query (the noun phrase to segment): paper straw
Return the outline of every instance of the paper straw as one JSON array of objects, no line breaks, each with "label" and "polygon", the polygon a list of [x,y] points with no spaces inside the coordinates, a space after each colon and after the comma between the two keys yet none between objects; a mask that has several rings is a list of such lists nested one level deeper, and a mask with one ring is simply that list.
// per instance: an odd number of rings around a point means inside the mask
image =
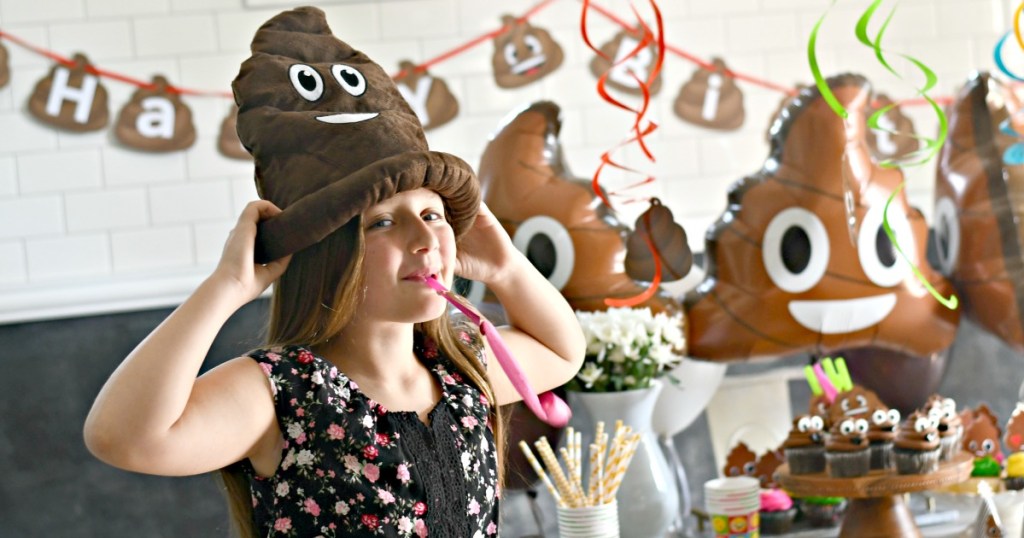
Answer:
[{"label": "paper straw", "polygon": [[558,492],[546,473],[543,469],[526,442],[521,440],[519,443],[520,448],[526,457],[529,463],[547,488],[549,492],[553,497],[558,505],[563,505],[561,496]]},{"label": "paper straw", "polygon": [[587,494],[589,505],[598,505],[597,493],[599,490],[600,476],[602,475],[603,455],[600,451],[600,446],[596,443],[590,444],[589,458],[590,472],[588,482],[589,487]]},{"label": "paper straw", "polygon": [[622,445],[622,436],[616,435],[612,440],[608,458],[605,463],[603,488],[601,492],[601,504],[610,502],[614,496],[610,495],[609,487],[612,483],[621,459],[623,446]]},{"label": "paper straw", "polygon": [[576,473],[575,479],[580,486],[581,493],[583,491],[582,478],[582,433],[577,431],[575,434],[575,455],[574,460],[576,467],[575,471]]},{"label": "paper straw", "polygon": [[567,448],[562,448],[558,449],[561,455],[566,464],[567,472],[570,478],[569,482],[574,496],[582,501],[585,501],[585,497],[582,486],[576,480],[578,463],[574,461],[573,457]]},{"label": "paper straw", "polygon": [[534,443],[542,459],[548,468],[548,472],[554,477],[554,481],[566,502],[567,506],[576,506],[577,499],[574,499],[573,491],[546,438],[542,437]]},{"label": "paper straw", "polygon": [[605,487],[609,492],[609,500],[614,499],[620,486],[630,462],[635,453],[640,441],[640,434],[636,432],[627,442],[627,444],[614,471],[614,476],[609,481],[609,485]]}]

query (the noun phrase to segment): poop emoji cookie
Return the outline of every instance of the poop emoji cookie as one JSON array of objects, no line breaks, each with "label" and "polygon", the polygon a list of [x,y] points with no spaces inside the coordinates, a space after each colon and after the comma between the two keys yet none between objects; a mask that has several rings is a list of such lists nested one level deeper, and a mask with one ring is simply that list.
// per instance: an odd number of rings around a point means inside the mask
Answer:
[{"label": "poop emoji cookie", "polygon": [[415,65],[409,60],[400,62],[401,77],[394,79],[399,91],[412,108],[426,131],[450,122],[458,114],[459,108],[458,102],[443,79],[434,77],[425,70],[417,70]]},{"label": "poop emoji cookie", "polygon": [[723,475],[727,477],[748,476],[755,477],[757,457],[755,453],[743,442],[739,442],[732,448],[727,456],[726,462],[723,471]]},{"label": "poop emoji cookie", "polygon": [[[867,142],[873,156],[880,162],[905,158],[920,148],[920,141],[914,136],[916,135],[912,121],[904,114],[899,106],[895,106],[878,118],[878,128],[869,129],[867,133]],[[877,111],[894,103],[889,97],[883,94],[878,94],[872,102],[868,117]]]},{"label": "poop emoji cookie", "polygon": [[[605,299],[634,297],[645,290],[625,273],[622,262],[626,249],[624,238],[630,230],[619,221],[614,211],[606,207],[592,191],[589,181],[575,178],[566,167],[558,135],[561,125],[560,108],[552,102],[543,101],[534,104],[517,114],[494,135],[484,151],[478,171],[485,202],[499,220],[516,245],[562,294],[575,310],[589,311],[606,310]],[[678,308],[677,304],[659,292],[639,305],[650,307],[655,312]]]},{"label": "poop emoji cookie", "polygon": [[[880,346],[923,358],[948,347],[955,336],[960,311],[947,309],[926,292],[905,260],[898,255],[882,223],[887,219],[902,249],[940,295],[948,296],[952,290],[948,281],[930,268],[925,258],[928,226],[920,212],[909,205],[904,190],[897,194],[883,219],[886,202],[903,180],[901,170],[877,166],[867,150],[865,114],[871,91],[867,80],[854,74],[828,78],[828,85],[850,114],[846,122],[834,113],[816,88],[808,88],[787,104],[774,125],[770,155],[762,169],[732,185],[726,211],[706,233],[706,279],[687,295],[685,304],[689,318],[689,355],[710,360],[729,360],[774,357],[804,352],[826,355],[848,347]],[[847,219],[845,199],[850,195],[855,226]],[[850,180],[844,190],[844,176]]]},{"label": "poop emoji cookie", "polygon": [[774,476],[776,470],[785,460],[782,450],[770,450],[760,456],[755,464],[753,477],[757,478],[760,482],[761,488],[768,489],[777,487]]},{"label": "poop emoji cookie", "polygon": [[190,109],[182,102],[179,95],[170,91],[167,80],[162,76],[155,76],[151,88],[141,88],[134,93],[130,100],[119,113],[114,132],[118,140],[126,146],[146,151],[161,152],[180,150],[190,147],[195,142],[196,134]]},{"label": "poop emoji cookie", "polygon": [[727,67],[720,58],[713,58],[713,69],[697,69],[689,81],[682,86],[674,104],[674,113],[685,121],[707,128],[723,130],[735,130],[742,126],[745,116],[742,93],[732,77],[727,75]]},{"label": "poop emoji cookie", "polygon": [[1003,155],[1022,139],[1010,133],[1017,131],[1010,121],[1017,117],[1012,108],[1019,110],[1011,89],[984,72],[971,78],[958,94],[949,112],[949,136],[939,155],[935,188],[934,225],[939,269],[952,280],[963,303],[965,315],[984,329],[1002,340],[1019,353],[1024,353],[1024,217],[1024,165],[1007,163]]},{"label": "poop emoji cookie", "polygon": [[671,210],[661,204],[659,199],[653,198],[649,208],[637,218],[632,232],[626,242],[627,248],[625,266],[627,274],[633,279],[648,282],[652,282],[659,267],[661,281],[668,282],[678,280],[686,276],[692,265],[692,255],[684,229],[674,221]]},{"label": "poop emoji cookie", "polygon": [[[602,55],[595,55],[590,64],[590,70],[595,77],[601,77],[607,72],[607,84],[611,87],[628,94],[642,95],[643,91],[639,81],[646,82],[656,65],[658,55],[656,42],[652,41],[646,46],[636,50],[643,41],[642,32],[622,30],[600,48]],[[659,73],[649,85],[649,94],[654,97],[661,89],[661,74]]]},{"label": "poop emoji cookie", "polygon": [[492,67],[496,84],[502,88],[517,88],[531,83],[551,73],[559,67],[563,60],[563,51],[546,30],[532,25],[527,20],[520,20],[510,15],[504,15],[501,20],[508,30],[494,38],[494,51],[492,57]]},{"label": "poop emoji cookie", "polygon": [[56,64],[47,75],[36,84],[28,103],[29,112],[39,120],[58,128],[79,132],[95,131],[104,128],[109,120],[108,95],[106,90],[100,82],[99,76],[88,71],[91,66],[87,56],[77,52],[72,59],[73,67]]},{"label": "poop emoji cookie", "polygon": [[0,42],[0,88],[6,86],[10,79],[9,56],[7,49]]},{"label": "poop emoji cookie", "polygon": [[221,154],[230,158],[242,160],[252,160],[252,156],[243,146],[237,135],[236,128],[238,109],[237,105],[232,104],[227,114],[220,124],[217,146]]}]

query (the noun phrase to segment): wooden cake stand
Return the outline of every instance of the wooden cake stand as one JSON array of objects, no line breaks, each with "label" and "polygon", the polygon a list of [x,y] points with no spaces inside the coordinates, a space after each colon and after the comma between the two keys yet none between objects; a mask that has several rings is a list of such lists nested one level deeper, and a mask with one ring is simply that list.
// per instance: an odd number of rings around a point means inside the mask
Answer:
[{"label": "wooden cake stand", "polygon": [[969,478],[973,468],[973,457],[961,452],[953,461],[940,463],[939,469],[932,473],[916,475],[899,475],[894,469],[887,471],[875,470],[864,476],[855,478],[834,478],[825,473],[801,475],[790,475],[788,464],[779,465],[774,477],[780,486],[795,497],[818,496],[844,497],[849,499],[849,505],[839,534],[839,538],[904,537],[922,537],[902,494],[939,488],[965,481]]}]

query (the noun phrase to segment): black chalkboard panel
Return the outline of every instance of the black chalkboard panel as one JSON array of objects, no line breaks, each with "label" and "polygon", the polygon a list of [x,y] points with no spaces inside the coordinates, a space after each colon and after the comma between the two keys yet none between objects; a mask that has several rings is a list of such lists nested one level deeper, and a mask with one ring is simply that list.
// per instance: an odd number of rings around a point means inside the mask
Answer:
[{"label": "black chalkboard panel", "polygon": [[[85,417],[102,384],[127,353],[171,312],[171,308],[149,311],[0,326],[0,510],[0,537],[9,538],[48,536],[73,537],[228,537],[230,528],[226,504],[215,475],[178,478],[147,476],[115,469],[94,459],[83,444],[82,429]],[[214,343],[203,367],[204,371],[259,344],[264,333],[267,301],[261,300],[244,307],[231,318]]]}]

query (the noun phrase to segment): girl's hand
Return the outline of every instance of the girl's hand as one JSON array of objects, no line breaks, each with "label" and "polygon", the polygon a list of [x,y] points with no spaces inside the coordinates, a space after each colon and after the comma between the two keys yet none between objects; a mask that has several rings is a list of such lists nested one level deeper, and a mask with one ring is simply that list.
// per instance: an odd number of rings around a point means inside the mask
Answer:
[{"label": "girl's hand", "polygon": [[225,244],[221,258],[211,278],[219,278],[221,282],[235,287],[240,295],[240,299],[246,303],[256,298],[274,282],[286,269],[291,259],[290,255],[264,265],[254,263],[255,238],[258,222],[279,214],[282,210],[269,201],[259,200],[248,203],[242,212],[235,227],[231,231]]},{"label": "girl's hand", "polygon": [[472,227],[461,239],[458,246],[455,273],[464,278],[481,282],[486,285],[500,279],[521,259],[525,260],[512,243],[511,239],[486,205],[481,202],[478,214]]}]

